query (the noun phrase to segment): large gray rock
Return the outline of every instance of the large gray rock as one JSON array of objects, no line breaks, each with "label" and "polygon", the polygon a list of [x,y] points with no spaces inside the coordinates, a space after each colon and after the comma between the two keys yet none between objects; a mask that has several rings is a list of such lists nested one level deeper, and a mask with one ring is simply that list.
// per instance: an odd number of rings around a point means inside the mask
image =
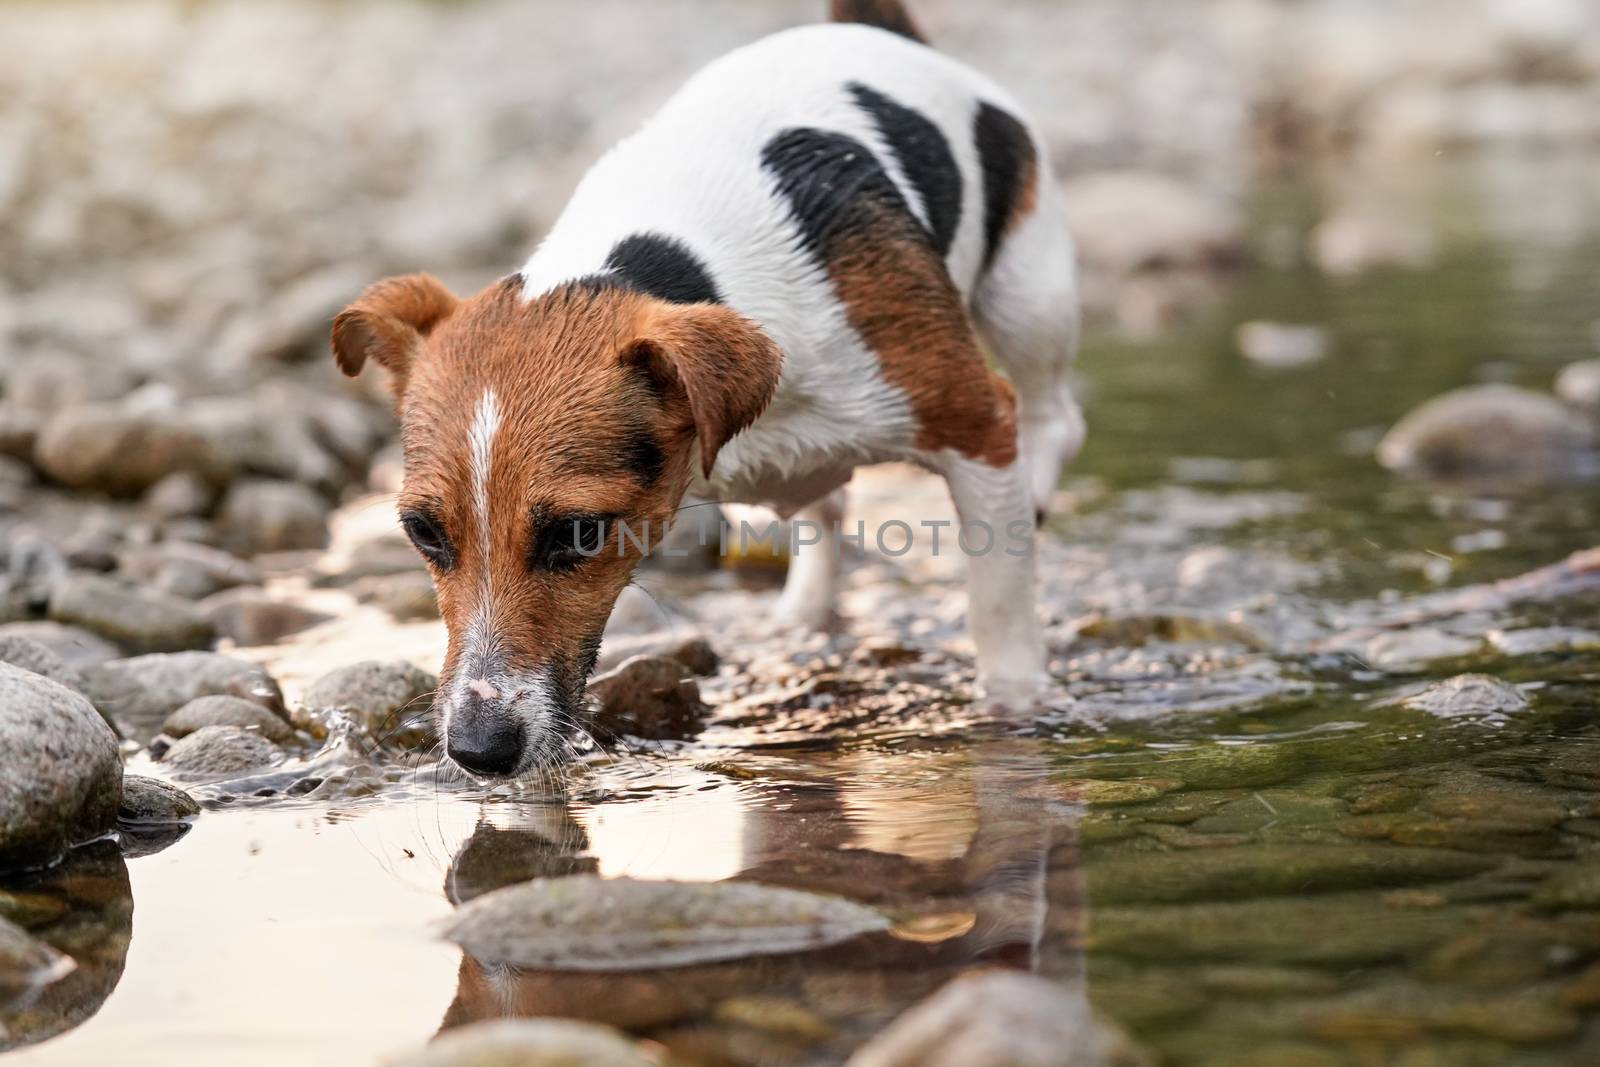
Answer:
[{"label": "large gray rock", "polygon": [[430,743],[435,735],[431,712],[431,698],[439,682],[435,676],[403,661],[361,661],[338,669],[320,678],[306,691],[303,702],[309,711],[338,710],[348,715],[375,739],[407,747]]},{"label": "large gray rock", "polygon": [[52,479],[71,488],[88,489],[123,496],[137,496],[174,471],[191,471],[216,484],[227,480],[233,472],[227,460],[204,435],[168,413],[130,411],[114,405],[89,404],[66,408],[50,418],[41,428],[35,448],[35,463]]},{"label": "large gray rock", "polygon": [[237,482],[229,489],[220,506],[217,523],[224,541],[232,550],[246,556],[267,552],[315,549],[326,546],[329,505],[319,494],[304,485],[292,482],[250,479]]},{"label": "large gray rock", "polygon": [[192,649],[209,644],[215,637],[214,629],[192,603],[100,575],[75,572],[56,580],[51,587],[47,614],[50,620],[91,629],[133,652],[168,652]]},{"label": "large gray rock", "polygon": [[591,1023],[542,1018],[538,1019],[499,1019],[479,1022],[448,1030],[419,1051],[385,1061],[388,1067],[650,1067],[658,1061],[642,1056],[633,1043],[618,1031]]},{"label": "large gray rock", "polygon": [[69,664],[49,648],[32,638],[20,635],[0,633],[0,661],[47,678],[75,691],[82,691],[83,681],[80,670]]},{"label": "large gray rock", "polygon": [[1497,477],[1527,478],[1564,477],[1579,469],[1594,441],[1587,420],[1550,396],[1503,384],[1491,384],[1457,389],[1430,400],[1403,417],[1381,440],[1377,453],[1379,462],[1389,469],[1429,477],[1458,478]]},{"label": "large gray rock", "polygon": [[197,698],[180,708],[167,718],[162,728],[163,733],[173,738],[182,738],[208,726],[230,726],[255,731],[268,740],[278,744],[293,738],[293,731],[289,723],[259,704],[240,697],[227,695],[211,695]]},{"label": "large gray rock", "polygon": [[281,759],[282,752],[259,733],[233,726],[213,725],[204,727],[175,742],[163,757],[163,763],[174,775],[188,779],[220,778],[271,765]]},{"label": "large gray rock", "polygon": [[212,652],[184,652],[139,656],[85,667],[83,673],[85,690],[97,705],[127,727],[131,736],[144,742],[156,733],[169,715],[196,698],[219,693],[248,699],[279,715],[283,713],[282,695],[275,681],[257,664]]},{"label": "large gray rock", "polygon": [[0,637],[25,639],[41,645],[71,666],[82,667],[123,657],[123,651],[102,637],[81,627],[71,626],[48,620],[23,620],[0,625]]},{"label": "large gray rock", "polygon": [[113,827],[122,794],[122,766],[117,738],[85,697],[41,676],[7,664],[0,664],[0,867],[46,862],[70,847],[103,834]]}]

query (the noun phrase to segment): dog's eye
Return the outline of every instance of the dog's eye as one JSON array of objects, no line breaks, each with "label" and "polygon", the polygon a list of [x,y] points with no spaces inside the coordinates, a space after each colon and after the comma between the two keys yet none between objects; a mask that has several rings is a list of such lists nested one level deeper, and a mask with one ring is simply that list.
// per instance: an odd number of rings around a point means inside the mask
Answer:
[{"label": "dog's eye", "polygon": [[532,568],[559,573],[571,571],[587,559],[601,553],[610,517],[597,515],[563,515],[544,520],[538,524],[529,563]]},{"label": "dog's eye", "polygon": [[449,540],[436,519],[428,513],[421,511],[408,511],[402,515],[402,524],[409,539],[424,558],[442,570],[448,570],[454,563],[454,552]]}]

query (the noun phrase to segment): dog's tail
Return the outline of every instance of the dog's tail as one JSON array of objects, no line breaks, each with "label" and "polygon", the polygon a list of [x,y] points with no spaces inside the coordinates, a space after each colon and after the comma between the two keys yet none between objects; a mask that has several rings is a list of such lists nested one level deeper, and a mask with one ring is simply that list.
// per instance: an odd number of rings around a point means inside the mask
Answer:
[{"label": "dog's tail", "polygon": [[857,23],[880,28],[924,44],[928,43],[901,0],[830,0],[830,21],[845,23]]}]

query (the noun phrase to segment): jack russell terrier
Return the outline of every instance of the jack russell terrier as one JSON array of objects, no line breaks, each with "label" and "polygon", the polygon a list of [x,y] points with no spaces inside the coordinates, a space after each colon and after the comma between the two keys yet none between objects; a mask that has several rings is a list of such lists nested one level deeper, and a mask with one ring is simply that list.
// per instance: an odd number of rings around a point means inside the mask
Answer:
[{"label": "jack russell terrier", "polygon": [[[512,777],[561,761],[609,613],[643,552],[619,527],[662,530],[685,496],[765,504],[823,530],[822,541],[794,558],[779,605],[784,616],[813,625],[832,610],[843,487],[857,465],[909,460],[944,476],[961,520],[1023,535],[1027,549],[970,553],[968,618],[982,690],[999,702],[1029,701],[1050,682],[1034,604],[1033,529],[1085,430],[1064,374],[1078,342],[1073,251],[1047,155],[1016,103],[992,81],[928,47],[898,0],[833,0],[832,23],[784,31],[713,61],[589,171],[554,227],[521,271],[463,300],[426,274],[380,280],[333,321],[336,363],[351,376],[372,360],[389,371],[401,426],[405,474],[399,505],[402,526],[430,567],[450,637],[437,707],[449,757],[478,777]],[[1007,377],[989,370],[984,343]]]}]

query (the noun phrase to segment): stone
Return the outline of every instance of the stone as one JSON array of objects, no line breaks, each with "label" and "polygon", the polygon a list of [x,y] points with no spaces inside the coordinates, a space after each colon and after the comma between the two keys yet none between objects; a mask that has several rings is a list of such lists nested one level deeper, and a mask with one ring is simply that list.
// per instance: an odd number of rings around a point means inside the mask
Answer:
[{"label": "stone", "polygon": [[126,411],[116,406],[95,404],[70,407],[49,418],[40,431],[35,450],[35,462],[46,475],[69,488],[93,490],[117,496],[138,496],[173,471],[189,471],[216,485],[225,481],[233,474],[224,457],[218,454],[211,441],[169,414]]},{"label": "stone", "polygon": [[400,574],[368,576],[352,584],[351,590],[361,602],[374,604],[400,622],[440,618],[435,589],[431,576],[425,571],[414,569]]},{"label": "stone", "polygon": [[291,601],[279,599],[258,588],[244,587],[222,591],[206,598],[198,604],[199,611],[214,627],[218,635],[244,647],[272,644],[288,636],[329,620],[333,617]]},{"label": "stone", "polygon": [[1311,234],[1310,247],[1312,259],[1324,273],[1337,276],[1350,276],[1378,268],[1419,269],[1428,265],[1436,256],[1436,241],[1425,228],[1409,218],[1361,209],[1348,209],[1335,214],[1318,224]]},{"label": "stone", "polygon": [[193,471],[179,470],[164,476],[147,490],[141,500],[142,510],[153,519],[169,520],[203,517],[210,512],[217,498],[216,487]]},{"label": "stone", "polygon": [[264,580],[261,571],[254,565],[227,552],[206,545],[170,540],[124,552],[117,561],[120,572],[134,581],[147,584],[164,593],[187,599],[201,599],[219,591],[242,585],[258,585]]},{"label": "stone", "polygon": [[720,658],[708,640],[698,631],[681,632],[675,630],[663,633],[609,636],[603,642],[596,666],[597,672],[603,673],[636,656],[663,657],[678,662],[696,676],[714,675],[720,663]]},{"label": "stone", "polygon": [[286,721],[259,704],[236,696],[224,695],[201,696],[185,704],[168,717],[162,727],[162,733],[175,739],[185,737],[207,726],[230,726],[254,731],[273,743],[282,743],[293,739],[293,729]]},{"label": "stone", "polygon": [[86,629],[46,620],[24,620],[0,625],[0,637],[24,639],[41,645],[70,666],[82,667],[122,657],[123,652],[112,643]]},{"label": "stone", "polygon": [[1491,645],[1498,651],[1507,656],[1523,656],[1555,652],[1588,651],[1600,650],[1600,632],[1581,628],[1562,626],[1550,626],[1488,631],[1486,636]]},{"label": "stone", "polygon": [[184,790],[161,780],[128,774],[124,779],[124,792],[118,815],[118,823],[138,826],[157,825],[186,822],[199,815],[201,810],[197,802]]},{"label": "stone", "polygon": [[1431,478],[1505,478],[1524,479],[1563,478],[1579,472],[1594,441],[1587,420],[1549,395],[1499,383],[1459,388],[1431,400],[1407,414],[1384,436],[1376,451],[1380,463],[1391,470]]},{"label": "stone", "polygon": [[482,1021],[446,1030],[420,1051],[385,1060],[386,1067],[653,1067],[657,1060],[643,1056],[626,1036],[613,1029],[592,1023],[547,1018],[533,1019],[516,1018]]},{"label": "stone", "polygon": [[1264,896],[1306,894],[1356,888],[1392,888],[1472,876],[1494,865],[1489,857],[1434,848],[1402,848],[1385,845],[1304,845],[1267,845],[1122,855],[1095,860],[1086,865],[1086,877],[1095,899],[1125,904],[1145,902],[1168,903],[1213,900],[1224,901]]},{"label": "stone", "polygon": [[0,403],[0,454],[32,464],[42,418],[37,413],[21,409],[9,403]]},{"label": "stone", "polygon": [[1266,367],[1281,368],[1299,367],[1318,362],[1327,356],[1329,340],[1326,330],[1319,326],[1258,321],[1242,323],[1236,330],[1236,343],[1241,353],[1251,361]]},{"label": "stone", "polygon": [[678,661],[658,656],[637,656],[588,682],[588,692],[599,702],[594,724],[612,733],[654,740],[687,738],[699,732],[709,711],[688,668]]},{"label": "stone", "polygon": [[136,653],[169,652],[192,649],[209,644],[215,637],[214,629],[190,602],[134,586],[106,576],[74,572],[56,580],[49,589],[48,616],[52,621],[87,628]]},{"label": "stone", "polygon": [[303,485],[293,482],[251,479],[238,482],[229,488],[220,506],[217,521],[222,540],[234,551],[246,556],[268,552],[319,549],[326,545],[328,504],[318,493]]},{"label": "stone", "polygon": [[1401,700],[1403,706],[1443,718],[1494,718],[1526,710],[1531,706],[1529,700],[1515,686],[1488,675],[1468,673],[1454,676],[1434,684]]},{"label": "stone", "polygon": [[85,691],[95,703],[119,722],[129,727],[130,736],[145,742],[156,733],[168,716],[197,697],[216,694],[239,696],[257,703],[277,714],[283,715],[283,697],[275,681],[258,665],[218,653],[204,652],[183,652],[140,656],[93,665],[84,669]]},{"label": "stone", "polygon": [[7,919],[0,917],[0,1009],[69,973],[75,967],[71,960]]},{"label": "stone", "polygon": [[847,1061],[847,1067],[1067,1067],[1080,1064],[1101,1067],[1134,1067],[1156,1062],[1111,1025],[1097,1018],[1082,992],[1074,993],[1040,976],[1000,971],[987,971],[955,978],[926,1000],[908,1010],[880,1034],[868,1041]]},{"label": "stone", "polygon": [[201,728],[174,743],[163,756],[162,763],[175,775],[191,779],[221,778],[272,765],[282,758],[280,750],[257,732],[233,726],[212,725]]},{"label": "stone", "polygon": [[1554,393],[1561,401],[1594,417],[1600,416],[1600,357],[1569,364],[1562,369],[1554,382]]},{"label": "stone", "polygon": [[82,691],[83,679],[78,669],[69,664],[49,648],[34,639],[22,635],[0,633],[0,661],[47,678],[75,691]]},{"label": "stone", "polygon": [[1553,874],[1533,893],[1532,901],[1536,906],[1551,910],[1600,910],[1600,859],[1591,854],[1575,864],[1564,867]]},{"label": "stone", "polygon": [[1362,661],[1374,668],[1392,672],[1402,673],[1420,670],[1437,661],[1463,658],[1480,652],[1483,646],[1479,641],[1424,627],[1385,631],[1370,638],[1361,645],[1359,653]]},{"label": "stone", "polygon": [[1152,172],[1123,170],[1083,174],[1063,183],[1064,202],[1080,259],[1088,269],[1124,274],[1147,268],[1186,264],[1213,265],[1236,263],[1244,253],[1244,232],[1238,213],[1222,200],[1168,176]]},{"label": "stone", "polygon": [[339,710],[347,714],[374,739],[407,748],[430,744],[435,738],[431,699],[438,686],[438,678],[404,661],[363,661],[331,671],[312,684],[305,693],[303,703],[309,711]]},{"label": "stone", "polygon": [[842,898],[740,882],[667,882],[577,875],[561,878],[541,878],[490,892],[464,905],[446,925],[444,934],[477,960],[530,968],[572,971],[649,970],[722,960],[785,954],[816,949],[889,928],[889,921],[878,912]]},{"label": "stone", "polygon": [[117,738],[87,698],[49,679],[8,664],[0,664],[0,867],[45,863],[73,846],[102,835],[113,827],[122,794],[122,762]]}]

